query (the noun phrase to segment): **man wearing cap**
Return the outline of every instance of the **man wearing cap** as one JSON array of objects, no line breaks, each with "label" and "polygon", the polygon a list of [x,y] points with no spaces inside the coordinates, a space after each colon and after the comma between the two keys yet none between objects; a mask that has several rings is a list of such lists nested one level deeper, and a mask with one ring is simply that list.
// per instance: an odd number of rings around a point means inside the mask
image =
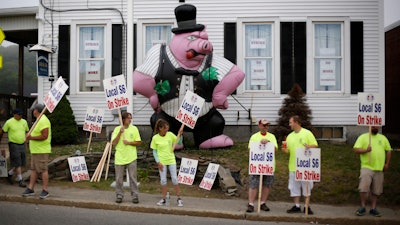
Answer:
[{"label": "man wearing cap", "polygon": [[25,139],[25,135],[29,130],[28,124],[26,120],[22,118],[23,112],[21,109],[17,108],[13,110],[13,117],[7,120],[4,125],[2,129],[3,132],[8,133],[8,141],[10,156],[10,165],[13,167],[8,171],[8,175],[7,179],[10,184],[13,184],[13,176],[16,172],[20,188],[21,187],[26,187],[26,185],[22,178],[22,166],[26,166],[26,156]]},{"label": "man wearing cap", "polygon": [[[262,144],[266,144],[270,141],[275,147],[275,152],[278,146],[276,138],[274,134],[268,132],[269,121],[265,119],[261,119],[258,123],[259,132],[256,133],[251,136],[248,147],[250,151],[250,142],[256,142]],[[270,211],[269,207],[266,204],[270,190],[272,187],[274,180],[274,175],[263,175],[262,186],[261,194],[260,209],[264,211]],[[249,199],[248,207],[246,212],[254,212],[254,201],[255,201],[260,180],[260,175],[249,175],[249,186],[248,201]],[[273,162],[275,165],[275,160],[273,157]]]},{"label": "man wearing cap", "polygon": [[33,113],[34,117],[38,120],[35,126],[31,128],[32,130],[30,134],[28,133],[25,140],[29,141],[29,147],[31,154],[31,172],[30,181],[29,185],[25,191],[22,195],[25,197],[34,195],[34,187],[39,173],[43,174],[42,175],[42,191],[39,197],[43,199],[49,196],[48,187],[48,165],[49,153],[51,153],[51,124],[49,120],[45,114],[40,115],[44,108],[43,104],[38,104],[34,106]]},{"label": "man wearing cap", "polygon": [[[290,117],[289,121],[289,125],[293,131],[287,136],[286,142],[288,147],[283,146],[282,149],[285,152],[289,154],[289,161],[288,165],[289,171],[289,176],[288,187],[290,191],[290,196],[293,198],[295,205],[291,208],[287,210],[287,213],[301,213],[300,200],[301,195],[306,196],[311,196],[311,190],[313,187],[313,181],[297,181],[295,180],[296,162],[296,150],[299,148],[304,148],[306,149],[319,147],[315,137],[311,131],[301,126],[301,122],[299,116],[295,115]],[[305,213],[308,209],[308,214],[313,214],[313,212],[309,206],[307,210],[304,208],[303,212]],[[309,183],[307,188],[307,182]]]}]

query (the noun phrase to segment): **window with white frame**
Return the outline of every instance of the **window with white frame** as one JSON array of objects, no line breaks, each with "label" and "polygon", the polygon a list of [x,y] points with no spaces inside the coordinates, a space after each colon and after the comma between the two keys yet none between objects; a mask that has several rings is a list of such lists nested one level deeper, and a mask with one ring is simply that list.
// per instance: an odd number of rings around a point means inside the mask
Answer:
[{"label": "window with white frame", "polygon": [[272,90],[272,67],[273,63],[272,38],[272,24],[266,23],[245,23],[244,26],[244,39],[245,44],[244,49],[245,72],[246,76],[245,83],[245,90]]},{"label": "window with white frame", "polygon": [[105,78],[105,59],[106,61],[105,52],[105,38],[106,28],[102,25],[97,26],[78,26],[78,57],[79,79],[79,92],[98,91],[103,91],[103,82],[102,82]]},{"label": "window with white frame", "polygon": [[167,25],[159,24],[153,24],[151,25],[145,25],[145,54],[149,51],[151,47],[157,44],[164,44],[168,45],[170,42],[172,35],[171,31],[172,27],[172,25],[165,24]]},{"label": "window with white frame", "polygon": [[330,23],[324,22],[317,22],[313,23],[314,35],[313,43],[314,49],[314,57],[313,61],[314,65],[314,90],[323,92],[330,91],[343,91],[342,83],[344,74],[343,69],[343,23],[339,22],[334,22]]}]

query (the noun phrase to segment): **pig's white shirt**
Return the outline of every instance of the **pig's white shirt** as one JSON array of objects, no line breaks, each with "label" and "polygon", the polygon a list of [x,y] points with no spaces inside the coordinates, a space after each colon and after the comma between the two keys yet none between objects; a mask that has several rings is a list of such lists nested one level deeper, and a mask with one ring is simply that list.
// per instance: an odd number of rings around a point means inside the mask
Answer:
[{"label": "pig's white shirt", "polygon": [[[183,100],[187,90],[194,90],[193,80],[193,76],[189,76],[183,75],[181,80],[179,97],[170,100],[161,105],[162,110],[170,116],[175,117]],[[160,60],[160,52],[161,44],[159,44],[154,46],[148,51],[146,59],[144,63],[136,68],[136,71],[146,74],[154,78],[157,74],[159,66]],[[217,69],[218,74],[217,75],[218,81],[221,81],[224,77],[231,69],[235,65],[228,60],[220,56],[213,54],[212,64],[211,65]],[[180,67],[178,63],[173,56],[170,50],[169,46],[166,46],[166,52],[169,59],[172,64],[176,69]],[[205,102],[199,115],[199,117],[204,115],[213,107],[211,102]],[[200,72],[204,69],[206,61],[207,60],[203,60],[202,64],[198,70]]]}]

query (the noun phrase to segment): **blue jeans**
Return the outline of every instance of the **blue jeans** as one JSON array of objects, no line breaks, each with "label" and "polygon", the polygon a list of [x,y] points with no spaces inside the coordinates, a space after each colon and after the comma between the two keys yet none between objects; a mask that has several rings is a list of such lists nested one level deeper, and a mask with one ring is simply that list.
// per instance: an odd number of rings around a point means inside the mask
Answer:
[{"label": "blue jeans", "polygon": [[162,186],[167,184],[167,166],[168,168],[170,173],[171,179],[173,185],[177,185],[178,183],[177,179],[177,175],[176,164],[171,164],[173,165],[163,165],[163,169],[161,172],[159,169],[160,179],[160,183]]}]

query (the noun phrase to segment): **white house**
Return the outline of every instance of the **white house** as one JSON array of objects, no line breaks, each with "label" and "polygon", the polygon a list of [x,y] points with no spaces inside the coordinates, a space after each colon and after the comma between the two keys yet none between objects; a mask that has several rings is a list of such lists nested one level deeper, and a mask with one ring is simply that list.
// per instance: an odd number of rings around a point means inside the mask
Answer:
[{"label": "white house", "polygon": [[[294,83],[298,83],[307,95],[307,101],[312,111],[312,123],[316,128],[316,134],[319,139],[349,140],[366,129],[357,128],[358,92],[385,93],[385,66],[383,14],[383,1],[377,0],[360,1],[302,0],[258,1],[226,0],[214,1],[194,0],[190,1],[178,0],[100,0],[82,1],[60,0],[43,0],[38,3],[33,19],[38,33],[38,44],[52,48],[55,54],[50,54],[50,69],[49,76],[57,77],[62,76],[70,87],[67,94],[78,124],[83,124],[87,106],[106,108],[105,96],[102,82],[87,82],[88,71],[96,71],[98,81],[120,74],[125,74],[133,103],[126,109],[133,113],[133,123],[140,126],[148,126],[152,110],[145,97],[132,93],[132,72],[136,66],[142,63],[149,48],[156,43],[169,41],[172,35],[170,29],[176,27],[174,8],[180,4],[188,3],[197,6],[197,23],[205,24],[210,39],[214,46],[214,54],[222,55],[238,65],[246,74],[245,80],[230,99],[229,109],[221,111],[226,121],[226,129],[233,133],[238,126],[244,128],[252,124],[260,118],[268,118],[274,126],[283,100]],[[52,84],[48,77],[39,77],[38,84],[39,99],[48,92]],[[106,110],[104,124],[109,127],[107,132],[119,122],[117,113]],[[9,18],[9,23],[21,21],[0,9],[0,17]],[[254,61],[260,62],[260,72],[254,72]],[[0,27],[5,25],[0,19]]]}]

